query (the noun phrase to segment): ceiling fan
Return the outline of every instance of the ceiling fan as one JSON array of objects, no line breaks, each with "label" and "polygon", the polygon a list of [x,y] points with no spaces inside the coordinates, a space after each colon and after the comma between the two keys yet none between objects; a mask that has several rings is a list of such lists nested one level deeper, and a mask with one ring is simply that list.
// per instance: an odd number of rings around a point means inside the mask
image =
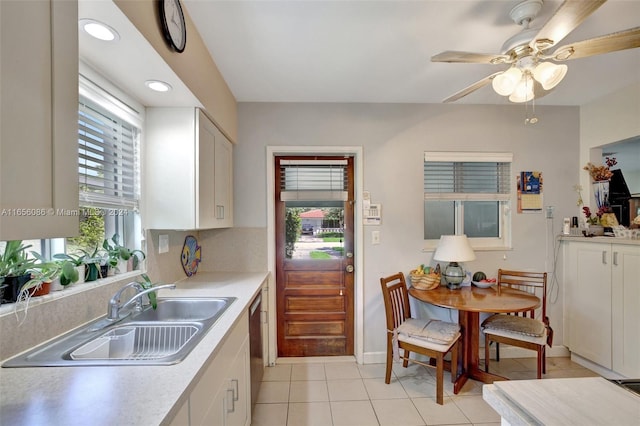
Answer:
[{"label": "ceiling fan", "polygon": [[546,95],[563,79],[567,72],[567,65],[554,63],[601,54],[640,47],[640,26],[630,29],[562,46],[551,51],[552,48],[577,27],[607,0],[566,0],[549,20],[539,29],[529,28],[530,23],[538,15],[544,0],[524,0],[513,8],[509,14],[516,24],[523,26],[523,30],[505,42],[501,54],[490,54],[459,51],[446,51],[431,57],[431,62],[468,63],[483,63],[497,65],[510,64],[509,68],[494,73],[482,79],[446,98],[443,102],[453,102],[491,83],[496,93],[507,97],[511,102],[522,103]]}]

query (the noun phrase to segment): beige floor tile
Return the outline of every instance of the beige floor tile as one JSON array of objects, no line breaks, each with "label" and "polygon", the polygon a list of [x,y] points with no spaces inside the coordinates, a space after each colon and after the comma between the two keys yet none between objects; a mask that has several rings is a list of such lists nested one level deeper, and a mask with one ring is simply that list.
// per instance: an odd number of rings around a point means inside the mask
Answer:
[{"label": "beige floor tile", "polygon": [[414,405],[425,422],[429,425],[442,425],[465,424],[471,423],[468,419],[450,397],[445,397],[442,405],[437,404],[434,398],[417,398],[413,399]]},{"label": "beige floor tile", "polygon": [[331,407],[333,422],[333,426],[378,426],[379,424],[370,400],[364,401],[337,401],[331,402]]},{"label": "beige floor tile", "polygon": [[328,380],[327,383],[330,401],[345,401],[368,400],[369,396],[366,390],[362,379],[348,379],[346,380]]},{"label": "beige floor tile", "polygon": [[483,400],[481,395],[472,395],[470,396],[456,396],[452,397],[454,402],[468,419],[472,423],[485,423],[500,422],[501,419],[498,413],[488,404]]},{"label": "beige floor tile", "polygon": [[393,373],[398,377],[421,375],[430,374],[429,372],[430,368],[414,363],[410,363],[406,368],[402,367],[402,362],[393,363]]},{"label": "beige floor tile", "polygon": [[290,388],[289,401],[292,402],[314,402],[329,401],[327,385],[327,381],[321,381],[317,380],[315,381],[299,381],[291,382]]},{"label": "beige floor tile", "polygon": [[399,380],[407,394],[408,394],[410,398],[427,397],[435,397],[436,393],[436,379],[429,375],[422,375],[418,376],[408,376],[400,378]]},{"label": "beige floor tile", "polygon": [[251,426],[282,426],[287,424],[288,403],[269,404],[263,404],[257,403],[253,408]]},{"label": "beige floor tile", "polygon": [[386,400],[372,400],[371,402],[373,406],[380,425],[399,426],[420,426],[426,424],[415,407],[410,399],[396,399]]},{"label": "beige floor tile", "polygon": [[291,380],[295,381],[324,380],[326,380],[325,369],[324,364],[292,364]]},{"label": "beige floor tile", "polygon": [[358,369],[362,378],[384,378],[386,374],[386,364],[363,364],[365,365],[358,364]]},{"label": "beige floor tile", "polygon": [[398,379],[392,379],[390,383],[386,384],[383,379],[379,379],[363,379],[364,384],[370,399],[372,400],[381,399],[397,399],[408,398],[408,396]]},{"label": "beige floor tile", "polygon": [[288,413],[287,426],[326,426],[332,424],[331,409],[329,402],[310,402],[306,403],[290,403]]},{"label": "beige floor tile", "polygon": [[291,376],[292,364],[279,364],[277,365],[264,368],[264,372],[263,381],[291,381]]},{"label": "beige floor tile", "polygon": [[326,378],[327,380],[346,379],[357,379],[361,378],[360,373],[356,364],[352,362],[350,363],[327,363],[324,365]]},{"label": "beige floor tile", "polygon": [[258,395],[257,400],[258,403],[285,403],[289,402],[289,392],[290,382],[262,382]]}]

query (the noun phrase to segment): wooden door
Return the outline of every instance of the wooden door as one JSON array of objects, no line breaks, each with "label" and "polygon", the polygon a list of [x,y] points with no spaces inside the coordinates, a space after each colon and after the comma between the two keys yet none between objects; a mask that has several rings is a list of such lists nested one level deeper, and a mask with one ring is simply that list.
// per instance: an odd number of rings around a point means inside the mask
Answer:
[{"label": "wooden door", "polygon": [[[344,185],[343,200],[336,200],[320,187],[316,189],[318,199],[314,199],[315,191],[298,191],[293,200],[285,196],[286,161],[305,164],[305,157],[276,157],[276,168],[276,279],[278,357],[353,355],[354,351],[354,312],[353,193],[353,158],[337,157],[314,157],[308,161],[316,166],[322,176],[326,170],[322,164],[343,163]],[[315,167],[309,164],[301,166],[302,174],[306,171],[305,167]]]}]

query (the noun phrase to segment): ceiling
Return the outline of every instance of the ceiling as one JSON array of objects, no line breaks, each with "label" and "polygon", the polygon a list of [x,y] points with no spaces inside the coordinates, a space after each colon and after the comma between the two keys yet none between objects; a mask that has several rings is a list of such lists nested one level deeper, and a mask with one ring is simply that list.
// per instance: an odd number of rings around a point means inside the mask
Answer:
[{"label": "ceiling", "polygon": [[[240,102],[348,102],[439,103],[448,96],[506,66],[475,64],[431,63],[430,57],[446,49],[500,54],[502,43],[522,29],[509,18],[509,11],[521,0],[323,1],[221,1],[181,0],[236,98]],[[640,80],[640,48],[566,62],[569,73],[552,93],[535,102],[544,105],[580,105]],[[640,0],[609,0],[558,45],[587,39],[638,26],[640,14]],[[489,85],[456,102],[475,104],[509,104],[508,100],[496,94]],[[540,27],[562,2],[545,0],[542,10],[530,26]]]}]

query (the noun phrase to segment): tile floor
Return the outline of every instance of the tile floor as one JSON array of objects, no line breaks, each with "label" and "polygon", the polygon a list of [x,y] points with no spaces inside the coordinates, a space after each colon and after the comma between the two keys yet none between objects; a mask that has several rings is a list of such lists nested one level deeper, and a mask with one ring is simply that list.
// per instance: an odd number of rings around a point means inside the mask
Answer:
[{"label": "tile floor", "polygon": [[[395,363],[392,379],[389,385],[384,383],[385,365],[381,364],[359,365],[352,361],[310,361],[304,363],[279,363],[275,366],[266,368],[252,419],[252,426],[319,426],[419,425],[500,425],[500,417],[482,398],[482,383],[469,380],[458,395],[454,395],[449,374],[445,371],[444,406],[435,403],[435,369],[411,363],[405,370],[400,363]],[[535,358],[505,359],[491,363],[491,371],[513,379],[536,379]],[[572,362],[569,358],[547,358],[547,378],[597,376],[597,374]]]}]

